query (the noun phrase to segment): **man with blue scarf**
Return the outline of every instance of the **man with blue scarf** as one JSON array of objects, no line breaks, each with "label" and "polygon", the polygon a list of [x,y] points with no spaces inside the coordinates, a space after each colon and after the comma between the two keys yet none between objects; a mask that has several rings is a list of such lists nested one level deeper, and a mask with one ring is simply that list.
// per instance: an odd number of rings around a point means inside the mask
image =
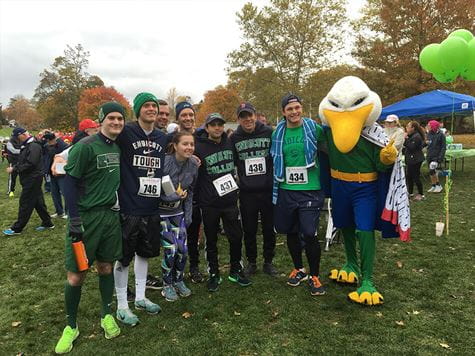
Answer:
[{"label": "man with blue scarf", "polygon": [[[317,156],[317,144],[323,140],[323,129],[311,119],[302,117],[302,101],[297,95],[288,94],[282,98],[282,111],[284,118],[277,126],[272,138],[271,154],[273,158],[274,170],[274,186],[273,193],[274,215],[274,224],[277,232],[287,234],[287,244],[294,266],[287,282],[290,286],[297,286],[303,281],[307,280],[312,295],[325,295],[325,289],[319,279],[319,269],[321,253],[321,249],[315,234],[318,227],[320,211],[323,205],[324,197],[320,182],[320,169]],[[304,269],[302,259],[302,246],[304,246],[309,266],[309,275]]]}]

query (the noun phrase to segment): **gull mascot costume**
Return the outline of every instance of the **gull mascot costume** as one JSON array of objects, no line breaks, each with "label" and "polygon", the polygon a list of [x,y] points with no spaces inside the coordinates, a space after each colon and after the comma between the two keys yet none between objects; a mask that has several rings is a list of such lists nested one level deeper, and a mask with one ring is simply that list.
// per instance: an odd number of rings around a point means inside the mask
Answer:
[{"label": "gull mascot costume", "polygon": [[[335,269],[330,272],[330,279],[340,283],[356,285],[360,282],[359,288],[348,295],[351,301],[366,305],[378,305],[383,303],[383,297],[374,286],[372,278],[375,253],[375,230],[381,230],[384,237],[399,237],[404,241],[410,241],[410,213],[404,174],[401,163],[397,158],[397,151],[392,141],[390,143],[382,128],[376,122],[381,112],[381,99],[360,78],[349,76],[338,80],[320,104],[319,114],[324,126],[328,147],[328,156],[330,165],[332,208],[332,216],[336,227],[341,229],[344,239],[346,262],[339,270]],[[360,263],[358,263],[357,240],[360,248]]]}]

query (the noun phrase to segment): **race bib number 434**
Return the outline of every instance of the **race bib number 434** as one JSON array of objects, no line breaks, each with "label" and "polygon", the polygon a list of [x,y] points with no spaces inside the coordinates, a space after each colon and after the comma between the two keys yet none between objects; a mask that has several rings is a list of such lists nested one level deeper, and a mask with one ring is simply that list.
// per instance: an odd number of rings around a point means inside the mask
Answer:
[{"label": "race bib number 434", "polygon": [[221,197],[233,191],[238,189],[237,185],[232,175],[228,173],[228,174],[214,180],[213,183],[218,194]]},{"label": "race bib number 434", "polygon": [[139,184],[139,189],[138,194],[139,196],[157,198],[155,197],[160,197],[161,185],[160,186],[161,180],[160,178],[156,178],[140,177]]},{"label": "race bib number 434", "polygon": [[286,167],[286,183],[289,184],[307,184],[308,182],[308,175],[307,168],[305,167]]},{"label": "race bib number 434", "polygon": [[246,176],[250,176],[261,175],[266,174],[266,162],[264,157],[259,157],[255,158],[250,158],[245,160],[245,172]]}]

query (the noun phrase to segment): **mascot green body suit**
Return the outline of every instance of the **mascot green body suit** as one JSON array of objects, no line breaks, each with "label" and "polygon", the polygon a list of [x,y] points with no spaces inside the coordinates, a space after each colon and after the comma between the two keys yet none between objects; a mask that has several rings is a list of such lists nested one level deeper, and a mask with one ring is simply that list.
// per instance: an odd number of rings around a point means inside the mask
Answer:
[{"label": "mascot green body suit", "polygon": [[[381,102],[379,96],[370,90],[360,78],[350,76],[339,79],[320,104],[319,113],[324,125],[328,146],[331,180],[332,216],[335,227],[340,228],[343,234],[346,257],[346,263],[339,269],[335,269],[330,272],[330,279],[340,283],[360,284],[359,288],[348,295],[350,300],[364,305],[378,305],[383,303],[383,297],[374,286],[372,278],[375,253],[375,230],[380,229],[384,222],[390,226],[396,225],[388,237],[399,237],[404,241],[410,241],[410,214],[404,175],[401,163],[397,159],[397,151],[392,142],[389,142],[383,130],[376,122],[381,112]],[[360,248],[360,263],[358,263],[357,242]]]}]

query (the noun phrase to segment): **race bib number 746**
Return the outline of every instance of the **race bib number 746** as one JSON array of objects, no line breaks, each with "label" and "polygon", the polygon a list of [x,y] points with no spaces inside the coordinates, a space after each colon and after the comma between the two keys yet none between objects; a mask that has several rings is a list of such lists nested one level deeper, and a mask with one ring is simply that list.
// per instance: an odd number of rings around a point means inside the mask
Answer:
[{"label": "race bib number 746", "polygon": [[155,197],[160,197],[161,185],[160,186],[161,180],[162,179],[158,178],[140,177],[139,184],[139,189],[138,194],[139,196],[157,198]]}]

